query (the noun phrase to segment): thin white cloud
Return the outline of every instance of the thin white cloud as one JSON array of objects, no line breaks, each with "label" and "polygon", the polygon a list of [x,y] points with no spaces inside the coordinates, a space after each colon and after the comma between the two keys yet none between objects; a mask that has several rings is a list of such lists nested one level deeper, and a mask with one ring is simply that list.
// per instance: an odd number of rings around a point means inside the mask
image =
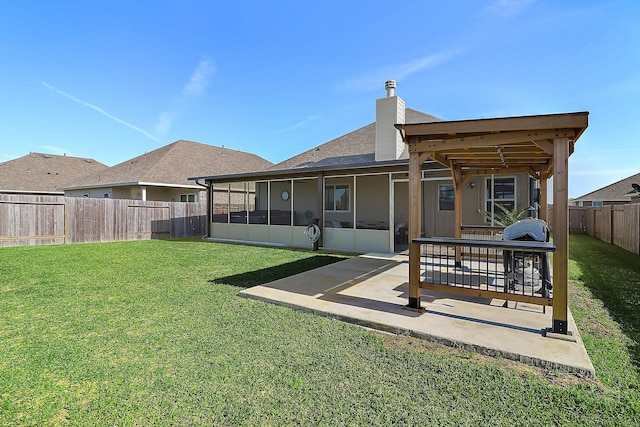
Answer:
[{"label": "thin white cloud", "polygon": [[311,115],[305,119],[293,125],[286,128],[280,130],[280,132],[285,132],[304,127],[313,121],[317,120],[322,116],[318,115]]},{"label": "thin white cloud", "polygon": [[177,111],[167,112],[166,111],[161,113],[156,121],[155,127],[156,134],[162,137],[166,136],[172,127],[174,122],[178,115]]},{"label": "thin white cloud", "polygon": [[163,136],[168,133],[174,121],[177,117],[177,112],[162,112],[156,121],[155,128],[156,134]]},{"label": "thin white cloud", "polygon": [[510,19],[520,14],[531,4],[536,0],[496,0],[484,8],[483,13],[488,17],[494,19]]},{"label": "thin white cloud", "polygon": [[18,158],[18,156],[4,153],[0,153],[0,163]]},{"label": "thin white cloud", "polygon": [[[603,150],[593,150],[591,149],[587,152],[573,155],[570,159],[571,165],[580,165],[585,164],[590,165],[594,165],[602,164],[604,160],[612,163],[619,162],[626,160],[634,159],[638,156],[634,153],[640,153],[640,148],[633,148],[627,147],[625,148],[619,148]],[[619,154],[624,153],[626,154]]]},{"label": "thin white cloud", "polygon": [[190,77],[187,83],[182,90],[178,99],[174,101],[174,108],[168,111],[164,111],[159,115],[155,125],[156,133],[161,136],[165,136],[170,130],[174,123],[181,115],[182,110],[184,106],[194,99],[198,98],[204,95],[211,82],[216,70],[214,63],[209,59],[203,59],[197,65]]},{"label": "thin white cloud", "polygon": [[134,130],[142,134],[155,141],[159,141],[156,137],[142,129],[111,114],[107,112],[101,108],[95,105],[79,99],[63,91],[58,89],[51,85],[43,81],[39,82],[47,88],[71,100],[96,111],[101,114],[109,118]]},{"label": "thin white cloud", "polygon": [[612,149],[604,150],[600,150],[599,153],[609,153],[628,152],[639,152],[640,150],[640,148],[621,148],[617,149]]},{"label": "thin white cloud", "polygon": [[441,53],[433,54],[403,63],[380,68],[343,82],[340,86],[349,90],[364,91],[370,91],[378,89],[388,79],[401,80],[410,75],[426,69],[433,68],[449,60],[460,53],[460,51],[452,51]]},{"label": "thin white cloud", "polygon": [[570,171],[568,176],[579,176],[600,175],[608,175],[612,176],[634,174],[639,173],[637,168],[635,169],[608,169],[596,170],[574,171]]},{"label": "thin white cloud", "polygon": [[184,88],[182,92],[183,96],[190,97],[198,97],[203,95],[209,85],[216,70],[214,65],[209,59],[202,59],[199,63],[191,76],[188,83]]}]

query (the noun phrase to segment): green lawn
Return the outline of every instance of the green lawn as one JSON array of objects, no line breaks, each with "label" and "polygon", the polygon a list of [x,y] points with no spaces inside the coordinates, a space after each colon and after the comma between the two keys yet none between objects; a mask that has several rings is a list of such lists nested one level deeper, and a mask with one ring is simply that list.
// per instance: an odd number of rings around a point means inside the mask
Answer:
[{"label": "green lawn", "polygon": [[349,324],[236,296],[240,289],[342,259],[337,256],[279,249],[205,243],[196,240],[152,241],[0,249],[0,425],[420,425],[637,425],[639,420],[638,294],[640,290],[639,257],[582,236],[571,236],[571,306],[596,369],[598,382],[450,349],[411,338],[377,334]]}]

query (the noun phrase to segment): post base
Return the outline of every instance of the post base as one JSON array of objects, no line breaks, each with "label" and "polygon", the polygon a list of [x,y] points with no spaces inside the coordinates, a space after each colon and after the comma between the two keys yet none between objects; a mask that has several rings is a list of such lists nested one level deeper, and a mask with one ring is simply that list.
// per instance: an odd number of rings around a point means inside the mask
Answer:
[{"label": "post base", "polygon": [[425,312],[425,308],[421,307],[415,308],[408,305],[406,305],[401,308],[404,310],[405,310],[421,314]]},{"label": "post base", "polygon": [[563,334],[567,335],[568,329],[567,321],[554,319],[553,322],[552,332],[556,334]]},{"label": "post base", "polygon": [[413,297],[409,297],[409,302],[405,307],[404,305],[403,309],[421,313],[424,313],[425,309],[421,307],[420,298]]}]

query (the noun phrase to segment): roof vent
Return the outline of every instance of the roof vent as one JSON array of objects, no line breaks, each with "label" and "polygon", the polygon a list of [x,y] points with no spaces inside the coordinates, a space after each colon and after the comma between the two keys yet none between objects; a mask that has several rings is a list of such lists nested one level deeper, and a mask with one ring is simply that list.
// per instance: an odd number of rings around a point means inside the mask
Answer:
[{"label": "roof vent", "polygon": [[395,96],[396,81],[394,80],[389,80],[385,82],[385,88],[387,92],[387,97],[391,97]]}]

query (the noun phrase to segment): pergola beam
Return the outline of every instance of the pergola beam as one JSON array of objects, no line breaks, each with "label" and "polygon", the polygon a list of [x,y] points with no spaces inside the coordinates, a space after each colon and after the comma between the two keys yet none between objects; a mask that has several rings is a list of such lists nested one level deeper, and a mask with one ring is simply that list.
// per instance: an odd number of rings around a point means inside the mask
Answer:
[{"label": "pergola beam", "polygon": [[409,152],[415,151],[420,152],[436,150],[442,150],[467,149],[475,147],[482,147],[505,144],[510,142],[519,141],[544,141],[550,139],[561,137],[574,138],[576,132],[572,129],[542,129],[544,130],[524,131],[514,131],[474,135],[469,136],[456,134],[444,136],[437,139],[419,139],[409,144]]},{"label": "pergola beam", "polygon": [[576,140],[588,126],[588,112],[577,112],[575,113],[566,113],[528,116],[450,121],[433,122],[411,125],[410,133],[404,125],[399,125],[406,133],[402,136],[406,143],[407,139],[417,135],[427,135],[432,139],[464,134],[472,134],[513,131],[555,129],[576,129]]}]

